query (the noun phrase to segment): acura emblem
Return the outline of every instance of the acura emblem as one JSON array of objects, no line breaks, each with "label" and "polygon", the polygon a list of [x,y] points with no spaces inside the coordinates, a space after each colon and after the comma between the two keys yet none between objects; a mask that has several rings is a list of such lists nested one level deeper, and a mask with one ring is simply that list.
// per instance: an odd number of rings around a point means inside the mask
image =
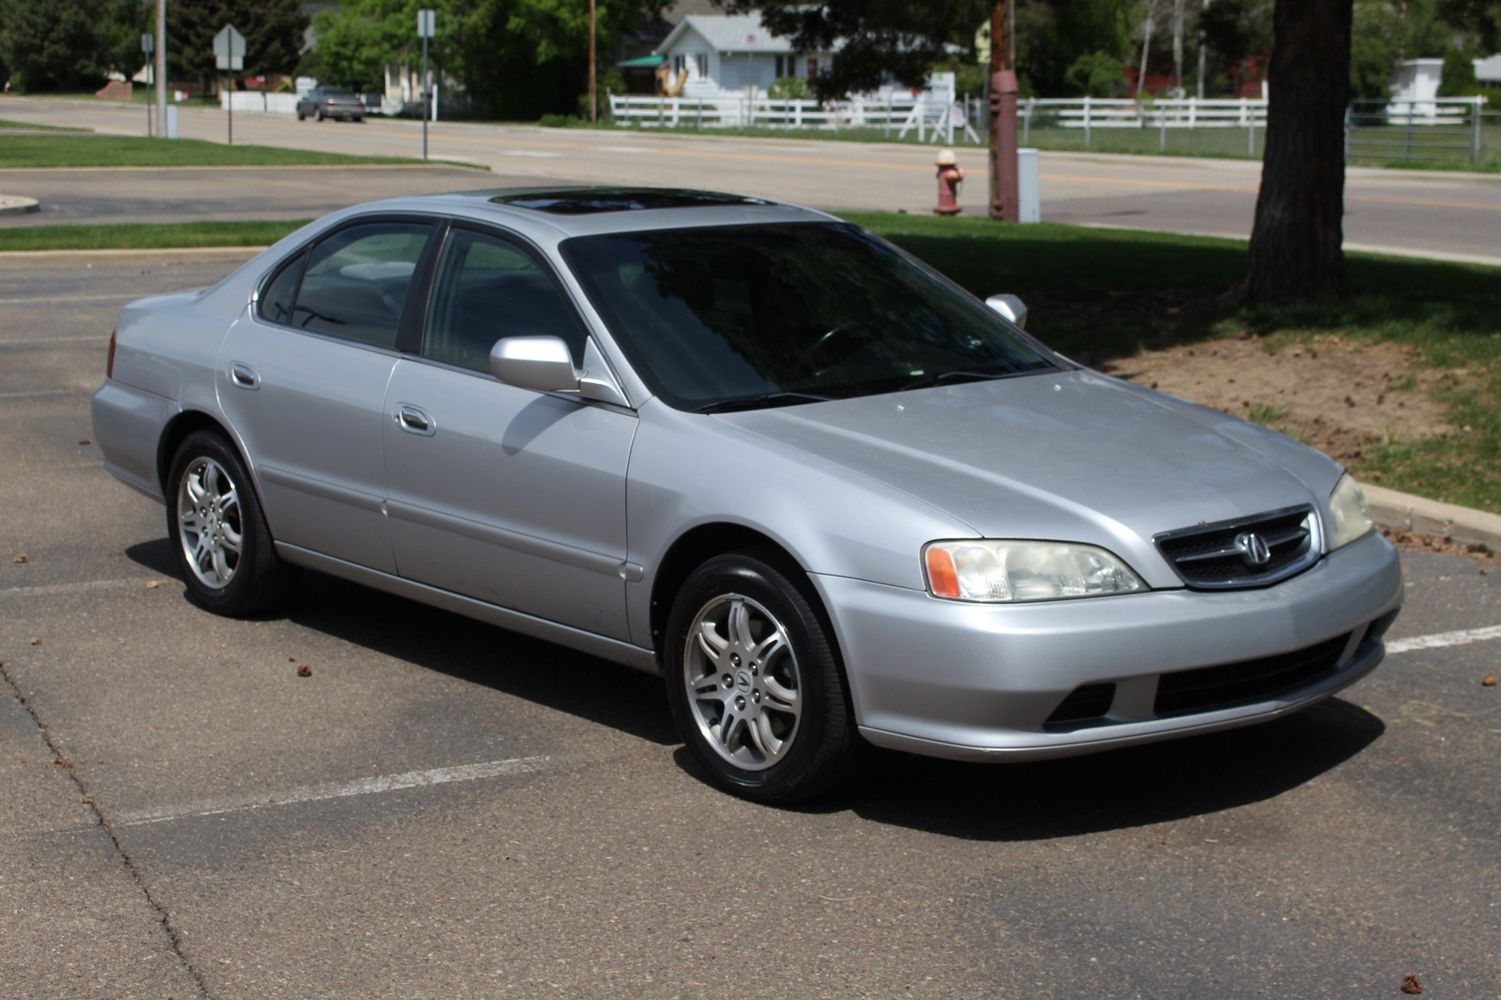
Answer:
[{"label": "acura emblem", "polygon": [[1235,547],[1241,552],[1243,560],[1248,567],[1260,567],[1265,565],[1271,560],[1271,552],[1266,542],[1259,534],[1248,532],[1238,534],[1234,541]]}]

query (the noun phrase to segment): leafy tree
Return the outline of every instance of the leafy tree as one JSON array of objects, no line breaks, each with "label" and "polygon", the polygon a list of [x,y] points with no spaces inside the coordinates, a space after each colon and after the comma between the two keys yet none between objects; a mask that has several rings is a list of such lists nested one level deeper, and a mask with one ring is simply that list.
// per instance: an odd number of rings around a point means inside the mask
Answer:
[{"label": "leafy tree", "polygon": [[[378,88],[387,64],[416,65],[420,58],[420,41],[416,36],[416,10],[429,6],[436,11],[436,36],[429,45],[430,61],[462,85],[479,110],[499,117],[535,119],[546,113],[576,113],[575,95],[586,88],[588,5],[578,0],[351,0],[318,15],[316,56],[303,65],[316,71],[322,81],[367,89]],[[616,38],[634,24],[643,11],[659,12],[666,0],[602,0],[597,5],[598,51],[611,52]]]},{"label": "leafy tree", "polygon": [[[1015,22],[1018,73],[1026,91],[1044,96],[1055,96],[1070,92],[1082,92],[1069,75],[1082,60],[1093,60],[1093,70],[1103,73],[1105,62],[1094,57],[1102,54],[1114,59],[1116,81],[1121,78],[1121,67],[1133,50],[1132,30],[1135,17],[1134,4],[1120,0],[1017,0]],[[1102,85],[1104,80],[1096,78],[1095,85]]]},{"label": "leafy tree", "polygon": [[167,7],[168,75],[172,79],[199,80],[210,86],[218,75],[213,48],[214,37],[227,25],[233,25],[246,39],[243,74],[286,73],[296,72],[308,22],[297,0],[171,0]]},{"label": "leafy tree", "polygon": [[118,4],[101,4],[87,0],[3,0],[0,4],[0,58],[14,77],[13,86],[32,91],[93,89],[102,84],[108,72],[116,67],[106,37],[111,18],[101,16],[100,6],[106,7],[105,14],[117,13]]},{"label": "leafy tree", "polygon": [[1064,74],[1069,87],[1076,94],[1093,97],[1105,97],[1114,96],[1120,88],[1123,77],[1121,59],[1108,53],[1099,51],[1080,56]]}]

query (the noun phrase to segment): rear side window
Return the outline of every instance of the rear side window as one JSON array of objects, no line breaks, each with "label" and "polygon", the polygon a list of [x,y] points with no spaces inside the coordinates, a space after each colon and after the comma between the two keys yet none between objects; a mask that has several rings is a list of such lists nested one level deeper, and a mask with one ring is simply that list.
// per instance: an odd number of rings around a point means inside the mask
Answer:
[{"label": "rear side window", "polygon": [[353,226],[339,231],[313,247],[302,260],[287,265],[270,283],[262,300],[261,313],[268,320],[362,344],[389,349],[394,348],[407,293],[432,226],[424,223],[381,222]]},{"label": "rear side window", "polygon": [[427,358],[481,372],[489,372],[489,354],[496,341],[509,336],[550,335],[562,338],[569,347],[576,365],[581,363],[586,334],[569,302],[536,260],[515,245],[483,233],[457,228],[451,231],[441,256],[421,354]]}]

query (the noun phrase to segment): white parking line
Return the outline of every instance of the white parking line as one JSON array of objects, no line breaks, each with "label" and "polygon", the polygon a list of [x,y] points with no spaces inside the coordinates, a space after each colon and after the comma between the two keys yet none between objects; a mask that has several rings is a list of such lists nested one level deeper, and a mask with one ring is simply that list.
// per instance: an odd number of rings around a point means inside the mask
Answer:
[{"label": "white parking line", "polygon": [[398,790],[512,775],[538,772],[559,762],[547,756],[530,756],[481,763],[372,777],[348,783],[330,783],[306,786],[286,791],[211,799],[160,809],[124,813],[112,819],[115,826],[133,826],[340,798],[384,793]]},{"label": "white parking line", "polygon": [[13,392],[0,392],[0,400],[13,399],[36,398],[74,394],[84,390],[64,389],[27,391]]},{"label": "white parking line", "polygon": [[0,298],[0,305],[48,304],[61,305],[83,301],[129,301],[143,296],[139,290],[122,293],[99,293],[82,295],[62,293],[58,295]]},{"label": "white parking line", "polygon": [[1440,633],[1395,640],[1386,643],[1386,651],[1388,655],[1421,649],[1434,649],[1495,639],[1501,639],[1501,625],[1480,628]]},{"label": "white parking line", "polygon": [[9,339],[0,340],[0,347],[45,345],[59,343],[88,342],[104,343],[108,340],[107,336],[100,334],[92,335],[79,335]]},{"label": "white parking line", "polygon": [[20,598],[65,594],[126,587],[142,587],[157,577],[137,577],[122,579],[98,580],[57,584],[0,588],[0,600],[13,597]]}]

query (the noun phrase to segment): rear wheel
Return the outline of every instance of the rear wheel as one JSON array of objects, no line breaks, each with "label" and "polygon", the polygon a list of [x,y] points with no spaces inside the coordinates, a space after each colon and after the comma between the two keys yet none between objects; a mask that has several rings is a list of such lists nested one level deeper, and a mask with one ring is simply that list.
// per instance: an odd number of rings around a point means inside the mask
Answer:
[{"label": "rear wheel", "polygon": [[290,591],[296,572],[278,557],[249,477],[233,446],[217,432],[197,431],[189,435],[178,448],[168,481],[167,529],[191,601],[208,610],[231,616],[252,615],[272,607]]},{"label": "rear wheel", "polygon": [[764,801],[791,802],[816,796],[844,780],[858,764],[863,744],[855,730],[836,649],[801,570],[759,553],[732,553],[709,560],[691,574],[679,592],[669,620],[664,649],[669,698],[678,727],[691,752],[719,785],[738,795]]}]

